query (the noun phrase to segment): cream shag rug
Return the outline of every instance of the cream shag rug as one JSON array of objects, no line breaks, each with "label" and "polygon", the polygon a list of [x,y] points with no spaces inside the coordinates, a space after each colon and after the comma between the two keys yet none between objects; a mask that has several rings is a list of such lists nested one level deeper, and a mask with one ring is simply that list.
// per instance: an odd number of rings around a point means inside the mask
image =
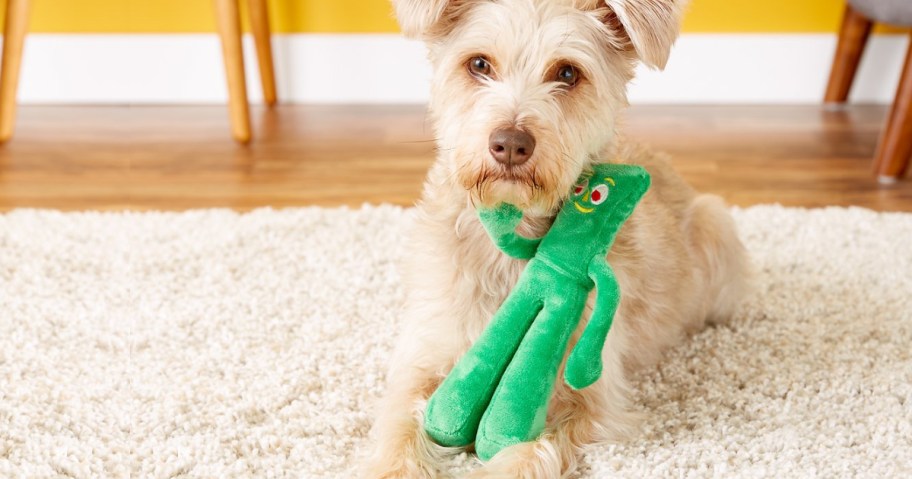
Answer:
[{"label": "cream shag rug", "polygon": [[[0,477],[155,478],[188,477],[350,477],[370,424],[370,406],[382,389],[384,365],[397,328],[402,295],[395,263],[404,252],[400,239],[411,220],[409,211],[392,207],[366,207],[357,211],[319,209],[263,210],[241,215],[219,209],[175,214],[116,214],[19,211],[0,216]],[[909,477],[912,458],[912,214],[878,214],[862,209],[802,210],[767,206],[734,211],[738,225],[759,269],[759,289],[729,326],[708,329],[672,352],[660,366],[635,378],[636,404],[647,416],[641,436],[625,444],[592,446],[584,460],[582,477]],[[457,469],[474,466],[470,457],[455,459]]]}]

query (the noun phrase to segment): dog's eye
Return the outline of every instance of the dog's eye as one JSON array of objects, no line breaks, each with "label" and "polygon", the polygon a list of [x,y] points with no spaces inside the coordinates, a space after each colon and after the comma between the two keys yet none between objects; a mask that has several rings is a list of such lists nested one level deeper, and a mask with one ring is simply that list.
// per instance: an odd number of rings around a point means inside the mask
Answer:
[{"label": "dog's eye", "polygon": [[484,56],[477,56],[470,59],[467,66],[472,75],[478,77],[490,77],[492,69],[489,61]]},{"label": "dog's eye", "polygon": [[598,205],[604,202],[607,198],[609,194],[609,190],[608,186],[604,184],[600,184],[593,189],[590,196],[590,200],[593,205]]},{"label": "dog's eye", "polygon": [[577,184],[574,186],[573,195],[576,196],[581,196],[586,190],[588,186],[588,183],[579,183],[581,184]]},{"label": "dog's eye", "polygon": [[569,65],[563,65],[556,70],[556,77],[554,81],[563,83],[571,87],[576,85],[580,79],[580,72],[575,66]]}]

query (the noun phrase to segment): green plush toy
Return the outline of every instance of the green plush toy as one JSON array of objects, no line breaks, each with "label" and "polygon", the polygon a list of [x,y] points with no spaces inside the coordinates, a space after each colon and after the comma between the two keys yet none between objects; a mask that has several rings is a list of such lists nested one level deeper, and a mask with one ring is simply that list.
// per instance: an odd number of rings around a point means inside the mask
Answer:
[{"label": "green plush toy", "polygon": [[544,429],[548,404],[561,362],[572,334],[579,324],[590,291],[596,287],[595,305],[588,324],[567,360],[564,373],[565,381],[574,389],[586,388],[598,379],[602,368],[601,353],[620,299],[619,285],[605,257],[618,231],[648,189],[651,180],[645,169],[635,165],[599,164],[580,179],[546,235],[540,239],[521,238],[515,231],[522,218],[522,212],[513,205],[503,204],[496,208],[479,210],[481,222],[498,247],[512,257],[530,260],[514,288],[480,337],[461,359],[429,400],[425,417],[425,429],[432,439],[444,446],[467,446],[474,442],[478,457],[487,461],[503,448],[536,439]]}]

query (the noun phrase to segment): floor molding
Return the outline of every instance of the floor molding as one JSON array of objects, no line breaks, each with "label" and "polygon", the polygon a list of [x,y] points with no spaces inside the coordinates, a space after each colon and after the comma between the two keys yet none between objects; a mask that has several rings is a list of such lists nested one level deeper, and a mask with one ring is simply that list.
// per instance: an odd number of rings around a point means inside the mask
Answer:
[{"label": "floor molding", "polygon": [[[36,34],[28,36],[22,73],[20,100],[27,104],[220,103],[227,98],[217,36],[209,34],[151,35],[96,35]],[[835,46],[835,35],[824,34],[685,34],[678,42],[665,72],[655,72],[643,68],[629,91],[632,103],[679,103],[804,104],[820,102]],[[421,103],[427,100],[430,71],[422,44],[389,34],[332,35],[297,34],[275,36],[274,42],[280,97],[285,101],[297,103]],[[906,35],[880,35],[872,38],[851,100],[866,103],[886,103],[892,100],[907,43]],[[249,90],[253,101],[261,100],[251,40],[246,39]]]}]

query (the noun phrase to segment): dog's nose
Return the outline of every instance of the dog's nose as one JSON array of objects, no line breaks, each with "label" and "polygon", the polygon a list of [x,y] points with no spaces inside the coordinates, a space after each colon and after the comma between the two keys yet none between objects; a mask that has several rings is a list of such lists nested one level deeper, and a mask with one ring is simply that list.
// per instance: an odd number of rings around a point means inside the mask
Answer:
[{"label": "dog's nose", "polygon": [[508,166],[517,166],[522,164],[529,160],[534,151],[536,142],[533,136],[514,127],[497,129],[492,132],[489,138],[489,148],[492,155],[498,163]]}]

